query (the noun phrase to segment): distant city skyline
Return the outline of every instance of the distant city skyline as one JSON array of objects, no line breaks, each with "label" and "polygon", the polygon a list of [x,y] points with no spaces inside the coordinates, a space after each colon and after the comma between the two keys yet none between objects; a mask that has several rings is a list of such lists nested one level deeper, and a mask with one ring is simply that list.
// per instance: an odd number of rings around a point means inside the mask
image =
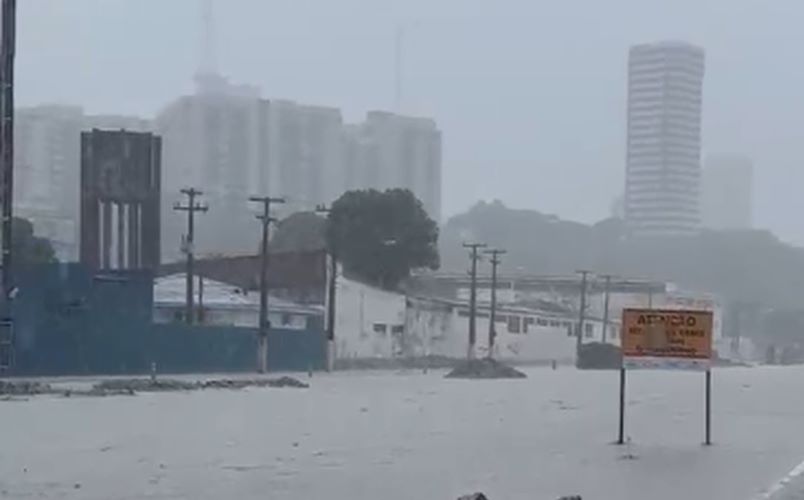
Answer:
[{"label": "distant city skyline", "polygon": [[[267,98],[281,97],[312,104],[340,106],[347,121],[356,121],[370,109],[392,109],[394,100],[394,47],[396,26],[409,23],[405,36],[403,113],[435,117],[444,133],[444,218],[464,210],[480,199],[501,199],[511,207],[530,208],[589,223],[607,216],[610,200],[622,191],[626,54],[630,44],[668,38],[688,40],[706,49],[708,66],[703,117],[703,151],[740,151],[753,159],[755,166],[755,227],[771,229],[784,240],[804,243],[804,228],[791,214],[798,186],[804,184],[804,151],[800,148],[804,119],[797,106],[804,83],[804,68],[789,64],[804,39],[795,20],[804,15],[804,6],[799,0],[780,0],[770,3],[735,0],[696,1],[622,0],[576,4],[505,0],[503,5],[471,4],[455,0],[365,3],[361,1],[268,3],[258,0],[228,0],[218,14],[217,59],[222,71],[234,80],[258,84]],[[153,116],[172,96],[189,93],[193,82],[186,77],[198,68],[198,0],[159,2],[39,0],[19,3],[18,104],[22,106],[51,102],[82,104],[87,112]],[[600,30],[603,24],[617,29]]]}]

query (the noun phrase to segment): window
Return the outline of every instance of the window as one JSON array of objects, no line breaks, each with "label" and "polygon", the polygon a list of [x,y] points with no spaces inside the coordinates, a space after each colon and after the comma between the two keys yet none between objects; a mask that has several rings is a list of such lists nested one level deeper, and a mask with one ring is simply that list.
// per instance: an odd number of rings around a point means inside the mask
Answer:
[{"label": "window", "polygon": [[291,323],[291,315],[288,313],[283,313],[281,316],[281,322],[283,326],[290,325]]},{"label": "window", "polygon": [[542,318],[538,318],[537,320],[537,324],[540,326],[548,326],[549,324],[549,323],[546,319]]},{"label": "window", "polygon": [[391,329],[391,333],[394,334],[403,334],[404,332],[404,325],[392,325]]},{"label": "window", "polygon": [[509,318],[505,315],[495,315],[495,322],[500,323],[507,323],[508,319]]},{"label": "window", "polygon": [[561,326],[561,322],[556,320],[551,320],[550,322],[550,326],[553,327],[559,327]]},{"label": "window", "polygon": [[574,329],[572,324],[568,324],[566,327],[567,331],[567,336],[570,337],[574,337]]},{"label": "window", "polygon": [[373,330],[375,333],[384,334],[386,333],[386,324],[382,323],[374,323],[373,326]]},{"label": "window", "polygon": [[584,334],[585,338],[592,338],[594,335],[594,325],[590,323],[585,323],[584,326]]},{"label": "window", "polygon": [[521,330],[520,325],[520,317],[512,315],[508,317],[508,326],[507,330],[511,333],[520,333]]}]

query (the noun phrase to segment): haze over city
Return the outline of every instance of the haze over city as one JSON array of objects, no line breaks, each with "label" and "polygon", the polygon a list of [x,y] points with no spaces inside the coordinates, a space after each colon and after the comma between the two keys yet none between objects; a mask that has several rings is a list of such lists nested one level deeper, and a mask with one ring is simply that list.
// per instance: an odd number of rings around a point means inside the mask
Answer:
[{"label": "haze over city", "polygon": [[782,239],[804,245],[804,229],[794,218],[798,189],[804,180],[804,125],[798,96],[804,85],[804,71],[795,64],[795,52],[804,40],[798,25],[804,6],[796,0],[765,2],[714,0],[645,1],[639,0],[544,2],[509,0],[492,4],[454,0],[404,2],[344,0],[339,2],[236,0],[215,3],[214,53],[204,55],[198,2],[191,0],[152,1],[96,0],[37,0],[19,5],[18,106],[50,103],[82,105],[88,112],[134,114],[149,118],[176,96],[192,92],[192,76],[203,61],[213,60],[220,72],[236,82],[260,86],[263,97],[340,107],[349,121],[357,119],[370,109],[395,109],[394,61],[395,41],[402,26],[401,113],[433,117],[444,134],[443,214],[447,217],[464,210],[480,199],[499,199],[511,206],[534,209],[590,223],[609,216],[611,201],[623,191],[627,61],[629,45],[666,38],[690,41],[706,50],[703,109],[702,154],[725,152],[743,154],[754,161],[754,227],[771,229]]}]

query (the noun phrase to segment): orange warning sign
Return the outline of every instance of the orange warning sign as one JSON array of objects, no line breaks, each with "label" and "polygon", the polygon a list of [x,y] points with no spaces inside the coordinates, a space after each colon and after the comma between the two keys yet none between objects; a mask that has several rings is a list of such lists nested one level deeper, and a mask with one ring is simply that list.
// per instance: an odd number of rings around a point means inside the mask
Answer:
[{"label": "orange warning sign", "polygon": [[712,311],[653,309],[624,309],[622,319],[622,350],[624,358],[675,358],[693,360],[710,360],[712,355],[712,337],[713,315]]}]

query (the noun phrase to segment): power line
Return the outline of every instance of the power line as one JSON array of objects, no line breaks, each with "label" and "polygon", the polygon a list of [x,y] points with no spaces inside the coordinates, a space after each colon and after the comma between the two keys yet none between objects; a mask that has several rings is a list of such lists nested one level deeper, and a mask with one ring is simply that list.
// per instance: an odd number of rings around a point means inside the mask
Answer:
[{"label": "power line", "polygon": [[[328,280],[327,307],[327,368],[330,372],[333,368],[335,354],[334,350],[335,346],[335,340],[336,292],[337,268],[337,256],[334,245],[328,246],[329,260],[330,266]],[[321,213],[325,213],[328,217],[331,212],[331,208],[323,204],[316,205],[316,212]]]},{"label": "power line", "polygon": [[189,324],[193,324],[194,308],[193,285],[194,263],[194,238],[195,234],[194,217],[196,212],[204,213],[208,211],[208,206],[195,201],[196,197],[203,195],[203,192],[192,187],[183,189],[180,192],[187,197],[187,204],[183,205],[179,203],[174,204],[173,210],[187,212],[187,233],[182,242],[182,248],[186,253],[186,300],[185,321]]},{"label": "power line", "polygon": [[579,315],[578,328],[576,342],[576,364],[580,363],[580,359],[581,349],[583,341],[586,304],[586,296],[588,280],[588,276],[592,272],[587,270],[580,270],[576,272],[582,275],[581,284],[580,300]]},{"label": "power line", "polygon": [[0,111],[2,115],[2,123],[0,123],[0,162],[2,170],[2,294],[0,302],[5,308],[0,319],[3,325],[0,334],[0,369],[10,368],[14,360],[13,326],[10,303],[15,292],[12,264],[14,164],[14,67],[16,36],[16,0],[2,0],[2,29],[0,45],[0,81],[2,96],[0,100]]},{"label": "power line", "polygon": [[602,276],[605,278],[604,301],[603,322],[602,339],[602,343],[605,344],[607,340],[607,334],[609,322],[609,308],[610,292],[611,280],[612,276],[608,274]]},{"label": "power line", "polygon": [[501,261],[498,256],[505,254],[507,251],[500,249],[492,249],[484,252],[485,253],[491,255],[490,262],[492,266],[492,277],[491,300],[490,318],[489,327],[489,343],[488,356],[493,357],[494,348],[496,336],[496,305],[497,275],[497,269]]},{"label": "power line", "polygon": [[476,333],[476,297],[477,275],[477,262],[480,258],[477,251],[488,246],[483,243],[464,243],[462,247],[470,249],[471,269],[470,274],[471,278],[470,295],[469,337],[468,353],[467,354],[468,359],[473,359],[475,355]]},{"label": "power line", "polygon": [[262,214],[255,216],[262,222],[261,262],[260,275],[260,304],[258,334],[258,351],[257,368],[260,373],[265,373],[267,366],[267,338],[270,327],[268,315],[267,275],[269,255],[268,248],[270,223],[276,220],[270,214],[272,204],[280,204],[285,203],[284,198],[279,198],[267,196],[251,196],[248,201],[262,203]]}]

